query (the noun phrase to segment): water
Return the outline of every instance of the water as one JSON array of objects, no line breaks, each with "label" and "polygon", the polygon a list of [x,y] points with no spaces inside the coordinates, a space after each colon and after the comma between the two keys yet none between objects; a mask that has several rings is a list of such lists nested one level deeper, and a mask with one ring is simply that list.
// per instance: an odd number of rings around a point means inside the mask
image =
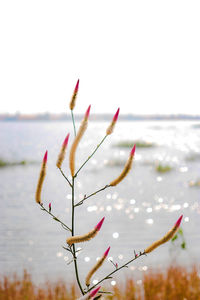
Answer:
[{"label": "water", "polygon": [[[155,143],[157,147],[147,148],[137,148],[133,167],[127,178],[116,187],[106,189],[100,193],[86,200],[84,204],[76,209],[76,233],[83,234],[90,230],[105,216],[105,221],[99,234],[90,242],[80,245],[82,249],[78,257],[81,279],[82,281],[90,268],[109,246],[111,246],[109,256],[120,265],[132,258],[134,251],[142,251],[151,243],[167,232],[182,213],[184,216],[182,226],[187,248],[183,250],[177,248],[176,255],[170,242],[157,249],[146,257],[139,258],[128,270],[124,269],[115,276],[116,281],[124,278],[125,274],[140,276],[150,267],[162,268],[175,260],[183,264],[189,265],[200,261],[200,215],[199,187],[190,187],[188,182],[200,179],[200,130],[195,122],[178,122],[118,122],[114,134],[107,138],[100,149],[80,173],[76,181],[76,202],[80,201],[85,194],[89,194],[103,187],[119,175],[131,149],[112,147],[120,141],[141,139]],[[53,213],[70,226],[71,202],[70,187],[57,169],[55,164],[60,147],[67,133],[70,132],[72,141],[73,132],[72,124],[67,122],[34,123],[30,122],[0,122],[0,158],[11,162],[16,161],[26,160],[28,165],[19,165],[0,168],[0,266],[1,274],[21,273],[25,267],[33,276],[34,280],[40,282],[47,278],[52,279],[60,278],[73,280],[73,264],[67,265],[71,259],[70,254],[61,247],[66,245],[66,238],[70,235],[60,225],[38,207],[34,200],[34,195],[42,158],[47,148],[49,152],[48,161],[48,170],[42,194],[44,206],[51,202]],[[80,166],[104,136],[108,124],[91,122],[77,152],[76,168]],[[98,280],[104,275],[113,270],[113,265],[107,261],[93,278]],[[171,165],[172,171],[165,173],[159,173],[155,171],[155,164],[159,163]],[[69,176],[68,161],[67,156],[63,166],[64,172]]]}]

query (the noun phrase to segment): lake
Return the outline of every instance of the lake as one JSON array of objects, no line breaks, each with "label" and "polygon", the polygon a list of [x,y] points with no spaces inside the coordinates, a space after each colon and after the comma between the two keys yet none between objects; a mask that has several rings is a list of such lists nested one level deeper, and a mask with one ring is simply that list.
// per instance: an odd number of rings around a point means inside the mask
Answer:
[{"label": "lake", "polygon": [[[84,195],[88,195],[108,184],[119,175],[128,157],[131,148],[116,146],[120,142],[139,140],[148,143],[153,147],[137,147],[132,169],[126,178],[117,186],[108,188],[85,201],[83,205],[77,207],[75,212],[76,222],[75,230],[78,235],[90,231],[105,215],[105,221],[99,234],[90,242],[80,245],[81,249],[78,258],[81,280],[96,261],[97,257],[101,256],[110,245],[109,257],[120,266],[131,258],[134,252],[142,251],[151,243],[162,236],[172,227],[179,216],[183,213],[183,221],[181,227],[183,231],[183,239],[186,243],[186,250],[182,249],[179,245],[182,241],[180,236],[175,247],[170,241],[145,257],[141,257],[127,269],[122,270],[115,277],[116,281],[122,280],[126,275],[141,277],[150,267],[162,268],[175,261],[185,265],[200,263],[200,186],[195,186],[195,182],[200,180],[200,128],[199,123],[186,121],[137,121],[135,122],[118,122],[113,134],[109,136],[88,163],[80,172],[76,180],[75,196],[77,202],[83,199]],[[48,203],[52,202],[52,213],[58,217],[70,226],[71,210],[71,197],[69,185],[56,167],[57,156],[65,136],[70,132],[70,140],[66,158],[63,164],[63,172],[69,176],[68,159],[69,150],[73,137],[73,128],[71,122],[0,122],[0,159],[14,164],[0,168],[0,269],[2,274],[22,273],[23,269],[27,269],[32,275],[35,281],[41,282],[47,278],[53,280],[60,278],[69,280],[73,280],[73,264],[69,264],[71,259],[70,253],[61,247],[65,245],[69,233],[65,230],[36,204],[34,198],[41,163],[44,153],[48,148],[48,169],[42,193],[44,206],[48,208]],[[89,122],[88,128],[78,148],[76,166],[80,167],[102,139],[109,124],[105,122]],[[113,270],[113,266],[108,260],[92,279],[98,280],[105,274]],[[170,167],[169,172],[159,172],[155,169],[159,167]]]}]

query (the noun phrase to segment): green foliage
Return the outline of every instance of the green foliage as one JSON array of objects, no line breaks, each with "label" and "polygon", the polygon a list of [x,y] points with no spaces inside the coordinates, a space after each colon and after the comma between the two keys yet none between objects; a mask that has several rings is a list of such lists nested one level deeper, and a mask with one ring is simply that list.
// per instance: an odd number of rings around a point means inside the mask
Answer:
[{"label": "green foliage", "polygon": [[159,163],[160,164],[157,164],[155,168],[157,172],[161,173],[165,173],[171,171],[172,169],[172,167],[168,165],[163,165]]},{"label": "green foliage", "polygon": [[155,147],[155,144],[154,143],[140,140],[131,141],[129,140],[125,140],[127,141],[123,141],[116,143],[118,144],[113,145],[114,147],[125,148],[132,148],[135,144],[136,146],[136,148],[148,148]]}]

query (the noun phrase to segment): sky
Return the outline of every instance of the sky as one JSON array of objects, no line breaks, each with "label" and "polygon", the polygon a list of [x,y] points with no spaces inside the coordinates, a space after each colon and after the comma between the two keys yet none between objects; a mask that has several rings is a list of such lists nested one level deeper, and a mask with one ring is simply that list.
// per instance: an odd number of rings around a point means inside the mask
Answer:
[{"label": "sky", "polygon": [[69,112],[69,102],[78,77],[80,79],[79,92],[75,109],[76,113],[83,113],[91,103],[93,113],[113,113],[120,106],[121,113],[144,114],[175,114],[179,113],[200,114],[200,1],[170,0],[75,0],[0,0],[0,113],[35,113],[50,112],[54,113]]}]

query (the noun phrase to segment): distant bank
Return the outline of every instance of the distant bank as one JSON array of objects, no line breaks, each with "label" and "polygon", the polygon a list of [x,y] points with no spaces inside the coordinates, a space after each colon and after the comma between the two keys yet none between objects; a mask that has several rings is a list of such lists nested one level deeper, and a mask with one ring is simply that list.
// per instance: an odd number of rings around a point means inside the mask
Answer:
[{"label": "distant bank", "polygon": [[[18,113],[16,114],[0,114],[0,121],[71,121],[71,115],[69,114],[64,113],[60,114],[44,113],[40,114],[22,114]],[[171,114],[165,115],[163,114],[157,115],[150,114],[152,115],[143,115],[125,114],[121,114],[119,120],[124,121],[157,121],[155,120],[162,121],[166,121],[168,120],[173,121],[177,120],[196,121],[200,121],[200,115],[175,114]],[[112,119],[113,115],[111,114],[94,114],[89,118],[93,121],[108,121]],[[75,120],[81,120],[84,116],[80,114],[77,114],[75,118],[77,119]]]}]

